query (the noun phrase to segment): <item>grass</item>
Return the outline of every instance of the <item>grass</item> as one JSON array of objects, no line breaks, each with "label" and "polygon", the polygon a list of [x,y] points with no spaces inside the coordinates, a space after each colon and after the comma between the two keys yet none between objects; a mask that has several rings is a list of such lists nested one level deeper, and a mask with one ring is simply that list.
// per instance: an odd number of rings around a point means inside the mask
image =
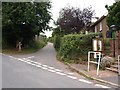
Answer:
[{"label": "grass", "polygon": [[34,53],[43,48],[47,43],[39,42],[37,43],[37,47],[32,48],[34,47],[30,48],[21,48],[23,49],[21,51],[17,51],[19,50],[15,48],[3,49],[2,48],[2,53],[7,54],[27,54]]},{"label": "grass", "polygon": [[16,48],[12,48],[10,49],[4,49],[3,48],[2,53],[7,54],[26,54],[33,53],[39,50],[39,49],[30,48],[28,49],[23,49],[22,51],[18,51]]}]

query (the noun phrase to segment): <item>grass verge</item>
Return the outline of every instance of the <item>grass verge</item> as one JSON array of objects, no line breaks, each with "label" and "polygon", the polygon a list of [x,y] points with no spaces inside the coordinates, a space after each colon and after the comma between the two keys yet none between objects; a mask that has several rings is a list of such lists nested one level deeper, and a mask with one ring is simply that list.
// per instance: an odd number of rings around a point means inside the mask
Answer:
[{"label": "grass verge", "polygon": [[29,48],[31,47],[28,48],[22,48],[22,51],[18,51],[18,49],[14,48],[2,49],[2,53],[7,54],[27,54],[34,53],[41,49],[45,46],[46,46],[47,43],[45,42],[39,42],[35,43],[38,44],[34,47]]}]

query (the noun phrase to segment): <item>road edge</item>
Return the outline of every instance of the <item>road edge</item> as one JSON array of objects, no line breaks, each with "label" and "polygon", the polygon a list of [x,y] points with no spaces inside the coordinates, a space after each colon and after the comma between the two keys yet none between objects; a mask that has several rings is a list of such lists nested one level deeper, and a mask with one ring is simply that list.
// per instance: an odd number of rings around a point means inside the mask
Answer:
[{"label": "road edge", "polygon": [[75,67],[72,66],[68,63],[63,63],[65,64],[71,69],[75,71],[79,74],[89,79],[98,81],[104,83],[115,86],[120,88],[120,85],[107,81],[100,79],[94,77],[89,75],[84,72],[79,70]]}]

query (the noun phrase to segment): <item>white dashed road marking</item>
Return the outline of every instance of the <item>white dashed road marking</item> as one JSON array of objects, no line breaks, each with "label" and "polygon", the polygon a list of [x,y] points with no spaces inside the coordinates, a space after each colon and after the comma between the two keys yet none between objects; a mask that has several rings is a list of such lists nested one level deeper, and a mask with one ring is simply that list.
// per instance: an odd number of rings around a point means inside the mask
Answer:
[{"label": "white dashed road marking", "polygon": [[55,69],[57,71],[61,72],[63,70]]},{"label": "white dashed road marking", "polygon": [[43,65],[42,64],[34,61],[29,60],[25,58],[23,58],[25,62],[26,61],[31,62],[39,65]]},{"label": "white dashed road marking", "polygon": [[[44,70],[47,70],[53,73],[59,74],[59,75],[65,75],[67,77],[71,78],[71,79],[75,79],[81,82],[87,83],[87,84],[93,84],[94,83],[83,79],[78,79],[77,77],[74,76],[70,76],[73,75],[74,73],[66,73],[66,74],[62,70],[56,69],[54,67],[50,67],[46,65],[34,61],[31,61],[31,60],[24,58],[22,60],[21,58],[15,58],[16,57],[10,56],[10,55],[5,55],[5,54],[2,54],[3,55],[10,57],[11,58],[24,62],[25,62],[28,64],[44,69]],[[96,86],[96,87],[100,87],[100,88],[111,88],[107,86],[101,85],[100,84],[95,84],[94,86]],[[28,58],[33,58],[34,56],[32,56]],[[0,53],[1,54],[1,53]]]},{"label": "white dashed road marking", "polygon": [[16,59],[16,58],[12,56],[8,56],[11,58]]},{"label": "white dashed road marking", "polygon": [[40,68],[44,69],[48,69],[49,68],[43,67]]},{"label": "white dashed road marking", "polygon": [[32,57],[26,57],[29,58],[34,58],[34,56],[30,56]]},{"label": "white dashed road marking", "polygon": [[74,75],[74,73],[68,73],[66,74],[73,75]]},{"label": "white dashed road marking", "polygon": [[66,76],[72,79],[77,79],[77,77],[73,76]]},{"label": "white dashed road marking", "polygon": [[41,67],[43,66],[37,65],[35,66],[37,67]]},{"label": "white dashed road marking", "polygon": [[49,69],[47,70],[51,72],[56,72],[56,71]]},{"label": "white dashed road marking", "polygon": [[62,75],[67,75],[65,74],[60,72],[56,72],[57,74]]},{"label": "white dashed road marking", "polygon": [[41,66],[48,67],[47,65],[43,65]]},{"label": "white dashed road marking", "polygon": [[96,87],[106,88],[110,88],[110,87],[98,84],[95,84]]},{"label": "white dashed road marking", "polygon": [[54,69],[56,68],[50,67],[47,68]]},{"label": "white dashed road marking", "polygon": [[83,79],[79,79],[78,81],[90,84],[94,83]]}]

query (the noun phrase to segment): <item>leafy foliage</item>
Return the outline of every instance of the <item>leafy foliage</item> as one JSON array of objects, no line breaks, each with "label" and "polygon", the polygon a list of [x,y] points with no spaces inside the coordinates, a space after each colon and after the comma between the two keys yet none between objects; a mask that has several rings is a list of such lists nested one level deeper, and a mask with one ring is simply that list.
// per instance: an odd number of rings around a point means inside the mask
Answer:
[{"label": "leafy foliage", "polygon": [[106,5],[105,7],[107,8],[108,12],[107,19],[107,23],[109,27],[112,25],[114,25],[119,26],[120,24],[120,1],[118,2],[117,2],[110,6]]},{"label": "leafy foliage", "polygon": [[91,20],[94,13],[94,11],[90,8],[92,7],[85,8],[82,10],[79,9],[81,8],[68,7],[63,8],[60,12],[60,15],[58,19],[56,24],[59,26],[60,26],[61,29],[65,31],[64,32],[65,34],[78,33],[79,33],[79,31],[88,27],[89,27],[90,23],[91,25]]},{"label": "leafy foliage", "polygon": [[54,38],[54,48],[58,51],[59,51],[61,42],[61,36],[59,35],[55,35]]},{"label": "leafy foliage", "polygon": [[59,52],[59,58],[63,60],[67,60],[65,59],[70,60],[78,60],[78,61],[82,59],[83,61],[87,60],[87,55],[88,51],[91,51],[92,49],[92,38],[93,38],[97,35],[101,35],[99,34],[95,34],[94,33],[86,35],[82,34],[74,34],[66,35],[63,37],[60,46],[61,44]]},{"label": "leafy foliage", "polygon": [[[51,15],[49,11],[49,10],[51,7],[50,2],[31,3],[29,2],[3,2],[2,5],[2,35],[3,41],[10,46],[15,47],[16,43],[19,41],[21,41],[24,47],[25,46],[29,44],[30,44],[30,42],[34,40],[34,37],[36,34],[39,35],[39,33],[44,31],[45,30],[49,29],[49,28],[48,24],[50,19],[51,19]],[[4,42],[3,44],[4,47]]]},{"label": "leafy foliage", "polygon": [[63,36],[65,35],[65,31],[58,26],[59,27],[53,28],[52,38],[53,37],[56,35],[57,37],[58,35],[62,37]]}]

